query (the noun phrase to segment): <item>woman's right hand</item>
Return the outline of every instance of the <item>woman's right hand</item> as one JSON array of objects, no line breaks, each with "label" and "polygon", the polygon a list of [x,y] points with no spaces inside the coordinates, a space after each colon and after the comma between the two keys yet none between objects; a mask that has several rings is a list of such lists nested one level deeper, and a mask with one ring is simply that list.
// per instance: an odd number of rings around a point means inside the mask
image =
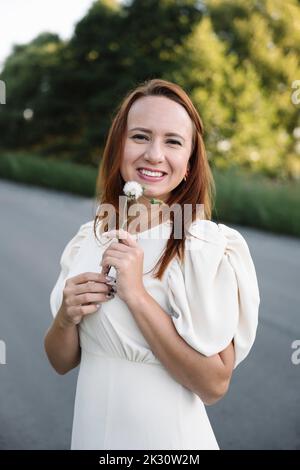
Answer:
[{"label": "woman's right hand", "polygon": [[[73,326],[79,323],[85,315],[88,315],[96,312],[99,308],[101,303],[114,298],[113,287],[108,282],[104,273],[98,273],[86,272],[68,279],[67,280],[63,292],[63,300],[58,314],[63,325],[64,326]],[[106,296],[110,293],[112,294],[108,297]]]}]

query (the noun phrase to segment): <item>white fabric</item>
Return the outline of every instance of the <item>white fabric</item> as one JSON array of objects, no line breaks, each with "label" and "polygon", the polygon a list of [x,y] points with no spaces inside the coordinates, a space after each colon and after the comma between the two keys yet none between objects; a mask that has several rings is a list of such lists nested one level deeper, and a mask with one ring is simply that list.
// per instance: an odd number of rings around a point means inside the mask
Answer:
[{"label": "white fabric", "polygon": [[[85,317],[80,326],[80,341],[82,354],[76,392],[71,449],[153,449],[179,449],[186,450],[219,449],[202,401],[198,396],[177,382],[154,355],[138,327],[126,304],[116,295],[114,299],[102,304],[96,313]],[[207,356],[220,352],[234,339],[236,367],[248,354],[255,338],[260,300],[255,270],[247,244],[239,232],[224,225],[208,221],[195,221],[187,233],[185,258],[182,267],[176,257],[169,265],[161,281],[154,279],[150,271],[160,257],[172,228],[168,222],[140,234],[137,241],[144,249],[144,285],[147,290],[171,318],[177,331],[190,346]],[[62,302],[62,290],[67,279],[82,272],[100,272],[99,264],[106,246],[96,241],[93,232],[93,220],[80,227],[79,231],[66,246],[61,257],[61,272],[49,298],[53,317],[57,312]]]},{"label": "white fabric", "polygon": [[206,356],[211,356],[225,349],[234,338],[235,354],[235,368],[248,354],[254,341],[257,327],[260,298],[255,269],[246,241],[238,231],[223,224],[202,220],[193,223],[189,230],[189,235],[186,241],[186,252],[182,270],[177,262],[172,264],[169,271],[169,300],[175,315],[173,322],[179,334],[195,349]]},{"label": "white fabric", "polygon": [[55,286],[51,293],[50,298],[50,304],[52,315],[55,317],[62,303],[63,291],[66,279],[68,278],[69,270],[71,266],[74,261],[82,243],[86,237],[92,227],[93,221],[85,223],[81,226],[75,236],[69,241],[65,247],[61,256],[60,262],[60,266],[61,270]]}]

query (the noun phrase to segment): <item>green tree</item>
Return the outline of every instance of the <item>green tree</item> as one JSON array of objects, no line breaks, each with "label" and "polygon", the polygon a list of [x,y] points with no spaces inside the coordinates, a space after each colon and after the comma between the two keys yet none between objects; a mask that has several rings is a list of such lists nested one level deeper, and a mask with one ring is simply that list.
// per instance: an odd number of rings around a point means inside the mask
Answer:
[{"label": "green tree", "polygon": [[199,20],[201,14],[196,1],[160,0],[137,0],[122,6],[116,0],[96,1],[87,14],[77,25],[73,36],[67,48],[73,64],[70,83],[75,95],[81,97],[78,106],[82,124],[81,143],[77,147],[76,160],[84,162],[89,154],[96,165],[102,150],[102,144],[110,124],[113,111],[126,93],[138,83],[147,79],[160,76],[164,76],[167,71],[177,67],[173,51],[176,44],[182,43],[191,30],[193,24]]},{"label": "green tree", "polygon": [[271,174],[276,173],[280,167],[280,156],[274,145],[274,134],[271,127],[276,121],[276,105],[268,100],[263,92],[260,78],[251,63],[247,61],[241,64],[237,56],[233,51],[229,51],[224,42],[215,34],[210,17],[206,16],[196,27],[183,46],[177,49],[178,59],[182,66],[168,78],[179,83],[188,90],[202,117],[206,131],[205,135],[209,158],[214,166],[221,167],[236,165],[259,170],[263,170]]},{"label": "green tree", "polygon": [[236,165],[283,177],[300,177],[300,132],[299,107],[291,102],[292,82],[300,78],[299,62],[300,34],[300,9],[297,0],[250,0],[246,2],[240,0],[134,0],[121,3],[116,0],[97,0],[77,25],[69,41],[64,42],[56,35],[44,33],[26,45],[16,47],[6,62],[0,78],[7,83],[7,105],[0,107],[0,148],[27,148],[38,152],[89,164],[98,165],[106,135],[116,106],[128,91],[144,80],[156,77],[162,77],[179,83],[190,93],[204,121],[209,158],[214,166],[221,167]]},{"label": "green tree", "polygon": [[250,63],[260,80],[262,92],[270,105],[275,111],[274,119],[270,123],[270,132],[273,137],[272,151],[278,154],[277,161],[279,160],[280,172],[283,176],[293,176],[300,177],[299,132],[296,130],[300,127],[299,108],[291,103],[291,84],[300,77],[299,57],[300,47],[300,13],[299,2],[295,0],[254,0],[246,2],[242,0],[205,0],[213,26],[214,31],[231,52],[237,55],[241,67]]},{"label": "green tree", "polygon": [[[50,98],[50,84],[52,76],[59,71],[59,51],[63,47],[63,43],[56,34],[48,33],[43,33],[26,45],[15,46],[13,52],[6,60],[1,77],[7,85],[7,105],[0,108],[0,122],[1,146],[10,148],[35,144],[43,139],[45,131],[49,132],[48,126],[51,122],[55,132],[55,121],[50,119],[52,102]],[[25,120],[24,116],[30,117],[30,109],[33,113],[33,118]]]}]

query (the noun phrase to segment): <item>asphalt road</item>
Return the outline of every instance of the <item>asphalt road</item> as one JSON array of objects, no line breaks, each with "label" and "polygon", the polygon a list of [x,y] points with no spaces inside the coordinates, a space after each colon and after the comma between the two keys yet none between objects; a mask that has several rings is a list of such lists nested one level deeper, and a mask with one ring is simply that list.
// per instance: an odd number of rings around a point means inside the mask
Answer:
[{"label": "asphalt road", "polygon": [[[59,272],[59,261],[62,249],[82,224],[93,218],[94,210],[93,200],[0,180],[0,213],[1,217],[0,248],[0,339],[6,343],[6,364],[0,364],[0,449],[68,449],[70,445],[73,405],[75,393],[77,370],[63,376],[56,374],[49,365],[43,347],[43,336],[52,319],[49,302],[49,296]],[[300,240],[236,226],[246,238],[256,267],[261,296],[260,319],[255,345],[247,359],[236,369],[227,395],[216,404],[206,408],[221,449],[300,449],[300,366],[292,363],[292,342],[300,337],[300,292],[299,283],[300,261]]]}]

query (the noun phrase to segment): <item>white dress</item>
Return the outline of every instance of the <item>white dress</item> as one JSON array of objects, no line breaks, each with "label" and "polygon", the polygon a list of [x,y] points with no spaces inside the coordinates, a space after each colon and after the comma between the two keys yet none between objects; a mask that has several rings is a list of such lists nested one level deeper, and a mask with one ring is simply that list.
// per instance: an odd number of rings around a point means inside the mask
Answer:
[{"label": "white dress", "polygon": [[[141,332],[125,302],[116,295],[114,299],[103,303],[95,314],[87,315],[80,324],[80,341],[82,353],[77,385],[73,422],[71,449],[122,450],[132,449],[147,450],[186,450],[219,449],[203,403],[197,395],[176,381],[153,353]],[[178,333],[193,348],[206,356],[214,355],[226,348],[233,339],[235,348],[235,367],[247,356],[255,339],[260,298],[255,269],[246,241],[239,232],[225,225],[205,220],[197,220],[190,225],[185,244],[185,258],[182,266],[177,258],[173,259],[167,268],[161,281],[153,278],[151,270],[161,255],[171,231],[171,225],[169,221],[135,236],[144,251],[144,287],[171,318]],[[83,272],[102,272],[99,266],[103,252],[107,247],[95,240],[92,220],[82,226],[66,246],[61,257],[61,271],[50,297],[51,312],[55,316],[62,302],[62,292],[66,279]]]}]

